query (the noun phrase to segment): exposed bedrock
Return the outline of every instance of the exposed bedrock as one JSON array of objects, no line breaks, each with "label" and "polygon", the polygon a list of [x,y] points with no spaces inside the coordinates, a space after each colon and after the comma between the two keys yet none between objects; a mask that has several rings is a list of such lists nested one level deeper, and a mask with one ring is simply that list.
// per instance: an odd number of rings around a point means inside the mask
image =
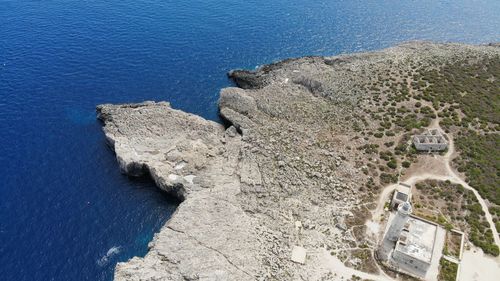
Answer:
[{"label": "exposed bedrock", "polygon": [[[310,57],[286,60],[251,71],[233,71],[229,75],[239,87],[222,88],[219,102],[220,114],[231,126],[226,129],[220,124],[172,108],[165,102],[116,105],[100,105],[97,109],[99,118],[103,121],[106,139],[115,152],[121,171],[130,175],[150,174],[159,188],[182,200],[176,212],[151,242],[148,254],[117,265],[114,280],[333,280],[340,277],[332,275],[335,270],[323,254],[332,251],[360,249],[360,245],[373,246],[360,235],[359,227],[364,224],[360,207],[366,210],[368,202],[363,201],[366,194],[358,189],[369,180],[355,160],[363,158],[362,152],[351,148],[365,144],[363,138],[353,140],[351,120],[365,94],[365,83],[372,80],[374,71],[384,72],[390,66],[406,67],[408,59],[423,58],[464,57],[469,51],[489,53],[493,47],[418,42],[405,44],[378,52],[324,58]],[[292,262],[291,253],[295,246],[307,249],[305,264]]]},{"label": "exposed bedrock", "polygon": [[222,125],[205,120],[200,117],[177,110],[172,109],[167,102],[145,102],[138,104],[114,105],[101,105],[97,107],[98,117],[105,123],[104,130],[107,141],[115,151],[120,168],[124,173],[134,176],[149,174],[160,188],[182,200],[190,193],[204,184],[205,177],[203,173],[207,170],[207,166],[223,153],[221,142],[224,138],[224,129]]},{"label": "exposed bedrock", "polygon": [[257,241],[255,220],[246,215],[237,201],[236,196],[240,191],[240,183],[237,171],[241,138],[231,126],[227,134],[222,125],[171,108],[169,104],[164,102],[147,102],[138,104],[114,105],[102,105],[97,108],[99,117],[104,123],[104,130],[107,140],[114,149],[122,172],[131,175],[141,175],[148,172],[159,187],[183,201],[172,218],[155,237],[150,245],[151,249],[145,258],[135,258],[126,263],[117,264],[115,280],[196,280],[200,278],[235,278],[239,280],[252,280],[259,268],[258,257],[261,250]]}]

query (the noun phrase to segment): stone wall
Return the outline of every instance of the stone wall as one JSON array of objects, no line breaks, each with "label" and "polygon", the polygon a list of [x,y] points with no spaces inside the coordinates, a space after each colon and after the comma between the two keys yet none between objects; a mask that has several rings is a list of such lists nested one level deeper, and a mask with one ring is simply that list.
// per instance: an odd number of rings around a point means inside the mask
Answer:
[{"label": "stone wall", "polygon": [[393,261],[397,262],[398,266],[405,271],[413,272],[414,273],[418,273],[418,275],[425,276],[425,275],[427,271],[431,264],[421,260],[420,260],[399,251],[395,250],[392,254]]}]

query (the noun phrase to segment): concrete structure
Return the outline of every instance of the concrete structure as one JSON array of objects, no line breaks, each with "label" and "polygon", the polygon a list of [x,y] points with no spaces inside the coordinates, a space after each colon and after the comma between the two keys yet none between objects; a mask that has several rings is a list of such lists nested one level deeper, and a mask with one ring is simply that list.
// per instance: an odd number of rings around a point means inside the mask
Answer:
[{"label": "concrete structure", "polygon": [[401,232],[405,229],[407,228],[407,222],[412,211],[412,210],[411,206],[409,202],[405,202],[401,204],[400,204],[397,210],[396,216],[394,218],[391,223],[386,235],[386,239],[390,241],[398,241],[400,237]]},{"label": "concrete structure", "polygon": [[425,274],[431,265],[432,256],[437,230],[437,225],[428,223],[428,222],[421,220],[416,217],[410,217],[405,228],[401,233],[399,238],[396,243],[392,256],[393,262],[396,262],[399,267],[405,269],[405,271],[416,272]]},{"label": "concrete structure", "polygon": [[411,215],[411,208],[410,203],[406,202],[399,205],[397,212],[391,213],[389,219],[384,238],[379,245],[377,252],[377,257],[388,267],[396,271],[402,272],[416,278],[431,281],[436,280],[439,272],[439,261],[442,256],[446,232],[443,228],[434,223],[418,217]]},{"label": "concrete structure", "polygon": [[413,143],[416,149],[420,151],[441,151],[445,150],[448,146],[448,142],[444,136],[442,135],[440,131],[436,129],[431,129],[433,130],[428,130],[424,133],[420,135],[415,135],[413,138]]},{"label": "concrete structure", "polygon": [[392,210],[397,210],[400,204],[411,201],[411,186],[403,183],[399,183],[393,195],[390,206]]}]

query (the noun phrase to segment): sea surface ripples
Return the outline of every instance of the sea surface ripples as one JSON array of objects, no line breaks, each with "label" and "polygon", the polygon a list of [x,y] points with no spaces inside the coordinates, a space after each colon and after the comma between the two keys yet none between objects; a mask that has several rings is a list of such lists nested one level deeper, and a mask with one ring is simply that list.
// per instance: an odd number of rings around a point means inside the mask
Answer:
[{"label": "sea surface ripples", "polygon": [[232,84],[226,78],[227,71],[234,68],[251,68],[284,58],[308,55],[326,55],[379,49],[405,41],[417,39],[477,43],[500,41],[500,0],[454,1],[424,0],[420,1],[382,0],[354,1],[316,0],[205,0],[183,1],[164,0],[78,1],[48,0],[44,1],[0,0],[0,164],[0,280],[112,280],[115,263],[147,252],[147,244],[175,210],[178,204],[157,190],[149,179],[130,179],[120,173],[112,152],[106,147],[100,124],[95,118],[95,105],[102,103],[136,102],[146,100],[168,100],[175,107],[217,121],[217,103],[219,89]]}]

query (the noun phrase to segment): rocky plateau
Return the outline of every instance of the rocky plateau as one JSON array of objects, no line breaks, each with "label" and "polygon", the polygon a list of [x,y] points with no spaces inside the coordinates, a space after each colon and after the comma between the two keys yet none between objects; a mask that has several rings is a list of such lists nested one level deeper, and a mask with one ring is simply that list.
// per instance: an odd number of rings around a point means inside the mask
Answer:
[{"label": "rocky plateau", "polygon": [[[353,123],[363,107],[368,107],[366,85],[388,69],[408,69],[408,61],[419,61],[422,65],[430,67],[440,61],[459,58],[476,53],[498,57],[500,48],[496,46],[476,46],[457,44],[439,44],[427,42],[411,42],[380,51],[330,57],[306,57],[286,60],[263,66],[254,71],[234,70],[228,74],[237,86],[221,89],[219,103],[220,115],[226,122],[225,126],[172,108],[168,102],[148,102],[117,105],[106,104],[97,106],[98,118],[103,121],[106,140],[115,153],[120,169],[129,176],[149,175],[159,188],[182,201],[175,213],[150,243],[146,257],[137,257],[116,266],[115,280],[330,280],[340,278],[343,273],[335,270],[333,253],[338,253],[345,265],[353,267],[362,262],[351,251],[374,247],[375,242],[364,236],[364,224],[378,194],[363,189],[371,177],[363,173],[365,156],[356,148],[369,142],[366,138],[356,138]],[[306,252],[306,257],[291,257],[295,247]],[[380,274],[376,266],[367,272]]]}]

